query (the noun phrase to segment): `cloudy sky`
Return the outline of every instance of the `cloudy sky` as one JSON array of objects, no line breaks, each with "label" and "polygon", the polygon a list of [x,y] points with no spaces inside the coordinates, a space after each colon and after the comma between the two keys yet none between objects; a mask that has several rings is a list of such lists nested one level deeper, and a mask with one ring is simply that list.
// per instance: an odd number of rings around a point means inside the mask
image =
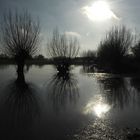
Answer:
[{"label": "cloudy sky", "polygon": [[125,25],[129,28],[131,28],[133,33],[139,33],[140,25],[140,0],[102,0],[102,3],[98,3],[96,2],[100,0],[0,0],[0,14],[2,14],[5,10],[10,8],[10,9],[14,10],[15,8],[19,10],[28,9],[28,10],[33,16],[38,17],[39,17],[41,26],[41,30],[42,42],[41,47],[43,48],[45,46],[47,38],[55,27],[58,27],[61,32],[65,32],[70,35],[73,35],[79,38],[82,50],[94,50],[97,48],[100,41],[105,35],[106,31],[108,31],[113,25],[122,24],[120,25]]}]

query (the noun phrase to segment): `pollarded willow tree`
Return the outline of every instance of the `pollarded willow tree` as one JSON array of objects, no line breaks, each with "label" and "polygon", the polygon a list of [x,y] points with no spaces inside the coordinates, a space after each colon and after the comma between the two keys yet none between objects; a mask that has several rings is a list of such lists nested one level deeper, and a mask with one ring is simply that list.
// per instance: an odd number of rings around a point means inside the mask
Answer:
[{"label": "pollarded willow tree", "polygon": [[78,39],[76,37],[68,36],[65,34],[60,34],[58,30],[59,29],[55,29],[52,34],[51,38],[48,41],[47,46],[47,50],[46,50],[48,55],[50,56],[48,57],[55,58],[74,58],[78,55],[80,47],[80,45]]},{"label": "pollarded willow tree", "polygon": [[129,52],[133,41],[133,37],[129,29],[128,29],[124,26],[115,26],[107,33],[105,39],[102,41],[101,42],[97,51],[97,56],[99,60],[103,65],[106,64],[110,66],[117,66],[118,68],[118,64],[120,64],[122,60]]},{"label": "pollarded willow tree", "polygon": [[80,47],[78,39],[75,37],[69,36],[65,34],[60,34],[58,30],[59,29],[55,29],[52,34],[51,38],[49,39],[47,44],[47,48],[46,50],[49,57],[53,58],[54,62],[55,65],[58,71],[64,74],[68,72],[69,72],[69,70],[71,63],[72,58],[74,58],[78,55]]},{"label": "pollarded willow tree", "polygon": [[18,11],[13,12],[9,11],[10,12],[5,13],[2,19],[1,28],[2,38],[2,42],[3,46],[2,50],[5,54],[14,59],[17,65],[17,69],[18,79],[17,79],[19,82],[24,80],[24,70],[25,60],[33,56],[37,53],[38,49],[37,45],[39,41],[39,36],[40,30],[39,21],[34,21],[31,16],[27,11],[25,11],[22,13],[18,13]]}]

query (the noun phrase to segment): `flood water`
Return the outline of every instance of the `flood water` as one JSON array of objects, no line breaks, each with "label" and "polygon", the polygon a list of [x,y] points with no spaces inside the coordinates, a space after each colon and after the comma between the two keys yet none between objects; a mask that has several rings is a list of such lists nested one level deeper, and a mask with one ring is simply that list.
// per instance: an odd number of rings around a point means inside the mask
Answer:
[{"label": "flood water", "polygon": [[140,76],[132,75],[131,76],[125,75],[117,75],[102,73],[97,73],[89,72],[81,66],[73,66],[70,73],[63,75],[59,74],[53,66],[47,65],[41,67],[35,66],[25,69],[25,75],[26,83],[22,86],[15,83],[16,77],[16,67],[12,65],[8,66],[0,66],[0,127],[1,137],[6,140],[16,139],[21,140],[60,140],[77,139],[75,140],[96,139],[100,140],[109,139],[124,139],[124,131],[129,129],[140,128]]}]

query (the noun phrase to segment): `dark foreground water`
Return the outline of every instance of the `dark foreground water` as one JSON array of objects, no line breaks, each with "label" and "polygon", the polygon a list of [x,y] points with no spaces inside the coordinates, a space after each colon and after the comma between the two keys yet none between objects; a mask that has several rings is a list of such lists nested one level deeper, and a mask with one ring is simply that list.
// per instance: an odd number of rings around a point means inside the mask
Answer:
[{"label": "dark foreground water", "polygon": [[25,69],[25,73],[26,83],[21,86],[15,83],[16,77],[16,66],[0,66],[0,139],[5,140],[17,139],[18,140],[65,140],[88,140],[92,139],[99,140],[109,140],[140,139],[139,135],[140,121],[140,77],[134,75],[128,76],[124,76],[101,73],[87,73],[87,68],[78,67],[74,67],[69,74],[62,75],[58,73],[53,66],[46,65],[42,67],[33,66],[29,69]]}]

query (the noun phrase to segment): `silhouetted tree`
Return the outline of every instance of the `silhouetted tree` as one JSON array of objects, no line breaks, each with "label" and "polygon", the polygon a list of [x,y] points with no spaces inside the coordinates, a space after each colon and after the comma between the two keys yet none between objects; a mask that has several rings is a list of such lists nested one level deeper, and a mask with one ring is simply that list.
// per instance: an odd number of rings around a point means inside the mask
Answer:
[{"label": "silhouetted tree", "polygon": [[135,46],[131,48],[133,54],[136,60],[140,61],[140,40],[134,45]]},{"label": "silhouetted tree", "polygon": [[127,55],[132,44],[133,38],[132,34],[131,34],[130,30],[126,29],[126,27],[124,26],[119,26],[121,27],[115,26],[107,33],[105,38],[102,42],[101,40],[97,53],[98,59],[101,64],[102,62],[102,65],[107,65],[113,67],[118,68],[118,67],[121,63],[123,58]]},{"label": "silhouetted tree", "polygon": [[20,77],[25,77],[23,72],[26,59],[31,57],[32,56],[37,52],[38,48],[37,49],[37,44],[39,40],[39,33],[40,31],[39,22],[37,22],[32,19],[30,14],[26,11],[21,14],[16,11],[12,13],[11,11],[10,11],[5,14],[4,14],[1,26],[2,36],[2,40],[3,46],[2,51],[7,55],[14,58],[17,65],[18,82],[19,81],[20,83],[20,78],[23,79],[21,80],[25,79]]},{"label": "silhouetted tree", "polygon": [[64,70],[62,71],[66,72],[68,71],[71,64],[71,59],[76,57],[78,55],[80,47],[79,42],[76,37],[72,37],[68,36],[65,34],[60,34],[58,30],[59,29],[55,29],[52,34],[51,38],[48,41],[47,46],[47,50],[46,48],[47,53],[49,56],[49,57],[53,58],[54,66],[55,64],[58,71]]},{"label": "silhouetted tree", "polygon": [[59,29],[55,29],[53,32],[52,37],[48,40],[47,47],[47,52],[50,57],[54,58],[58,57],[69,58],[73,58],[77,56],[79,52],[80,47],[79,42],[76,37],[69,37],[65,34],[60,34],[58,30]]}]

